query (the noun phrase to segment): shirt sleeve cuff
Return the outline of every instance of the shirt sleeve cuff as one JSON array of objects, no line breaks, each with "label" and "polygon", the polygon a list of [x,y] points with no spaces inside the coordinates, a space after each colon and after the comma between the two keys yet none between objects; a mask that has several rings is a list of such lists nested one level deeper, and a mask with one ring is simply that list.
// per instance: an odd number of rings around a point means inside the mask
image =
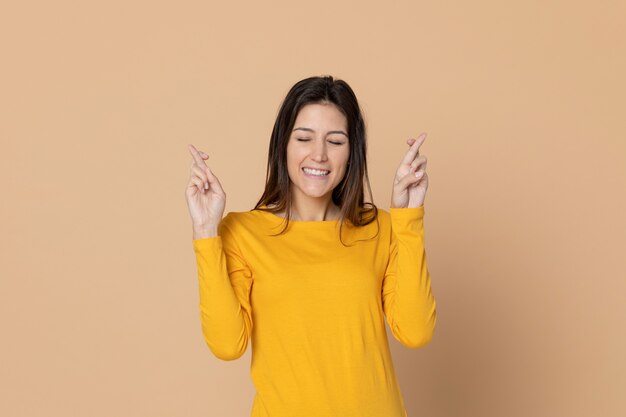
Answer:
[{"label": "shirt sleeve cuff", "polygon": [[217,235],[212,237],[205,238],[192,240],[193,249],[196,253],[209,251],[222,248],[222,243],[221,236]]},{"label": "shirt sleeve cuff", "polygon": [[390,213],[392,228],[396,233],[402,233],[402,231],[408,231],[420,233],[423,233],[424,205],[413,208],[390,208]]},{"label": "shirt sleeve cuff", "polygon": [[412,208],[390,208],[390,213],[393,217],[398,219],[415,220],[419,220],[423,219],[424,215],[424,205],[418,207]]}]

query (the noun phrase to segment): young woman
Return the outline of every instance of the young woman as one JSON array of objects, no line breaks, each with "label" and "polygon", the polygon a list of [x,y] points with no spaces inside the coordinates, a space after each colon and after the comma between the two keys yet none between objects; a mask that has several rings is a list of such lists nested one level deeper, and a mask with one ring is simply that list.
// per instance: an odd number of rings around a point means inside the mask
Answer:
[{"label": "young woman", "polygon": [[193,247],[196,255],[200,295],[200,315],[204,339],[215,357],[231,361],[243,355],[250,339],[252,343],[251,376],[257,391],[252,407],[252,417],[406,417],[403,398],[398,385],[384,325],[385,316],[395,338],[409,348],[419,348],[431,341],[436,323],[436,311],[424,249],[423,204],[428,184],[426,157],[418,155],[426,134],[407,141],[409,147],[395,174],[389,213],[364,200],[364,182],[369,186],[366,159],[366,129],[355,94],[346,82],[328,76],[303,79],[293,86],[282,103],[271,135],[265,191],[251,211],[224,213],[226,195],[217,177],[204,162],[210,157],[189,144],[193,161],[186,197],[193,226]]}]

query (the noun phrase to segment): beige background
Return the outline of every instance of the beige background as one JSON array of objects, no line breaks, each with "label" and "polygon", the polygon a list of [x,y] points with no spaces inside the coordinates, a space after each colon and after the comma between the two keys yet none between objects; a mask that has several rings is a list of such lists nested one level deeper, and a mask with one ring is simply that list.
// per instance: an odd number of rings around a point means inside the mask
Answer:
[{"label": "beige background", "polygon": [[211,156],[210,163],[228,193],[227,211],[248,211],[260,196],[264,181],[268,141],[278,106],[293,82],[312,75],[331,74],[345,80],[356,90],[369,127],[369,166],[376,205],[388,210],[392,179],[409,137],[429,133],[421,152],[428,157],[430,185],[426,199],[426,243],[434,293],[438,302],[438,325],[433,341],[423,349],[410,351],[391,338],[394,360],[410,417],[626,416],[625,253],[626,172],[625,95],[626,51],[625,6],[619,1],[429,2],[286,2],[115,2],[14,2],[0,6],[1,255],[1,323],[0,416],[248,416],[254,391],[249,375],[250,350],[238,361],[226,362],[213,357],[201,338],[195,258],[191,247],[191,225],[183,195],[191,161],[185,144],[192,142]]}]

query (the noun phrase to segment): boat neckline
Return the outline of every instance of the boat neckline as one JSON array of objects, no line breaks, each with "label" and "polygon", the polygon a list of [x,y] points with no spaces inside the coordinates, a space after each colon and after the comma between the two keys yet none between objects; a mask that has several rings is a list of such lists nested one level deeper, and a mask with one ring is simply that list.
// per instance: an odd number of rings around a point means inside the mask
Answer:
[{"label": "boat neckline", "polygon": [[[289,219],[289,223],[299,224],[304,225],[329,224],[333,225],[337,223],[340,219],[322,220],[314,220],[310,221]],[[254,210],[265,214],[277,220],[285,221],[286,219],[277,215],[276,214],[266,210],[259,210]],[[260,208],[269,208],[265,205],[261,205]]]}]

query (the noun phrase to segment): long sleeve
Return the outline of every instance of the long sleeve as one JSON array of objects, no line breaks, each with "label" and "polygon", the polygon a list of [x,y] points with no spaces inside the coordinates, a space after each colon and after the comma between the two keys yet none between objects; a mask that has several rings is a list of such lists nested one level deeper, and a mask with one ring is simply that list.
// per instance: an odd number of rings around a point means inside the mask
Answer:
[{"label": "long sleeve", "polygon": [[246,350],[253,326],[250,299],[250,292],[252,284],[252,273],[242,256],[232,231],[223,218],[218,228],[218,236],[208,238],[193,240],[193,246],[196,257],[198,273],[200,301],[199,305],[202,330],[205,342],[216,357],[225,360],[233,360],[242,356]]},{"label": "long sleeve", "polygon": [[390,208],[391,226],[391,237],[389,261],[385,273],[382,292],[384,312],[391,330],[395,338],[404,345],[410,348],[418,348],[427,344],[432,338],[436,322],[436,303],[431,288],[430,276],[428,271],[424,243],[424,229],[423,225],[424,211],[424,205],[416,208]]}]

